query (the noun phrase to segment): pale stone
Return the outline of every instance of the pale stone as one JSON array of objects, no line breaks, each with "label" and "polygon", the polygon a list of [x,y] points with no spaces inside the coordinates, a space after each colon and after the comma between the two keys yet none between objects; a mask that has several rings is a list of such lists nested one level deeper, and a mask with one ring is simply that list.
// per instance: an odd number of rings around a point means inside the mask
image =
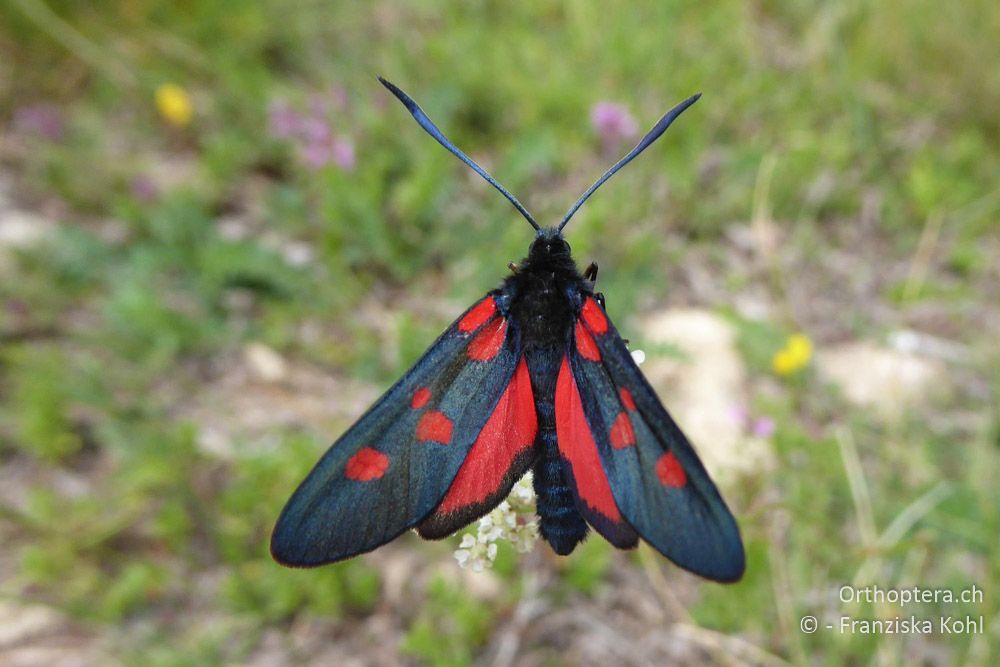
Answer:
[{"label": "pale stone", "polygon": [[10,601],[0,601],[0,665],[15,667],[42,665],[57,667],[83,667],[87,665],[109,664],[109,656],[104,652],[106,642],[84,627],[73,623],[60,612],[40,604],[21,604]]},{"label": "pale stone", "polygon": [[55,227],[53,222],[41,216],[27,211],[16,209],[0,210],[0,248],[26,249],[36,245],[52,233]]},{"label": "pale stone", "polygon": [[62,616],[52,609],[41,605],[20,605],[12,602],[0,601],[0,647],[6,647],[25,642],[33,638],[47,633],[63,622]]},{"label": "pale stone", "polygon": [[900,417],[907,408],[925,402],[930,395],[941,392],[946,386],[946,376],[943,364],[938,361],[902,351],[885,348],[870,342],[852,342],[829,348],[822,348],[817,352],[816,361],[820,377],[839,386],[847,400],[857,405],[874,408],[881,416],[894,419]]},{"label": "pale stone", "polygon": [[253,373],[262,380],[269,382],[277,382],[285,379],[288,375],[287,365],[283,357],[273,349],[261,343],[254,342],[247,345],[244,350],[246,360]]}]

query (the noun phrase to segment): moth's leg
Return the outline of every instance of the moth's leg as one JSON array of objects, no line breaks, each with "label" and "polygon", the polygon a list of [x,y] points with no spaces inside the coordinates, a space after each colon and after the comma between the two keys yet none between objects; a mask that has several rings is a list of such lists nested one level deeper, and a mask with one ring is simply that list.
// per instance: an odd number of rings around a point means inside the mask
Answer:
[{"label": "moth's leg", "polygon": [[515,263],[513,262],[509,262],[507,266],[511,271],[511,272],[516,274],[519,270],[519,266]]},{"label": "moth's leg", "polygon": [[583,273],[583,278],[588,284],[588,288],[592,293],[595,287],[598,271],[598,266],[595,262],[591,262],[587,267]]}]

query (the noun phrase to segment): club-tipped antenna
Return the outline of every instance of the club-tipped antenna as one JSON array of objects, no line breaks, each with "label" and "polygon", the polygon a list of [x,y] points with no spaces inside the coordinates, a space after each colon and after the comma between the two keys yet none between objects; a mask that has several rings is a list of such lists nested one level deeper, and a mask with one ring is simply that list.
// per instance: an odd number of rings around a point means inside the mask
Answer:
[{"label": "club-tipped antenna", "polygon": [[541,229],[531,215],[519,201],[487,172],[452,143],[429,118],[416,102],[394,84],[380,76],[377,80],[399,99],[422,128],[450,152],[461,160],[501,193],[522,215],[535,230]]},{"label": "club-tipped antenna", "polygon": [[588,189],[572,206],[559,224],[557,229],[561,231],[570,219],[588,198],[608,179],[637,156],[660,137],[678,116],[699,99],[701,93],[692,96],[675,106],[663,116],[632,150],[616,163]]}]

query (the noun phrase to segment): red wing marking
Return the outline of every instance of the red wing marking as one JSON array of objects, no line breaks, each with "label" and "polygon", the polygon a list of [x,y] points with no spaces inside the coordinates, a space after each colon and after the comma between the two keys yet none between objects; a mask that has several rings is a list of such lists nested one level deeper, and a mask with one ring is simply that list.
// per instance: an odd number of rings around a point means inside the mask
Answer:
[{"label": "red wing marking", "polygon": [[636,405],[634,401],[633,397],[631,393],[628,389],[624,388],[620,388],[619,392],[621,401],[625,408],[629,410],[636,410]]},{"label": "red wing marking", "polygon": [[511,380],[469,452],[448,492],[434,514],[446,514],[460,508],[482,502],[497,490],[517,456],[532,446],[537,432],[537,419],[530,378],[524,358],[522,358]]},{"label": "red wing marking", "polygon": [[628,416],[625,412],[620,412],[611,427],[609,435],[612,446],[617,449],[621,449],[632,446],[636,444],[636,439],[632,424]]},{"label": "red wing marking", "polygon": [[441,411],[428,411],[421,415],[416,428],[416,439],[419,441],[432,441],[444,444],[449,444],[451,440],[453,424],[451,420]]},{"label": "red wing marking", "polygon": [[600,335],[608,332],[608,322],[604,313],[593,297],[587,297],[581,310],[581,316],[588,328],[596,334]]},{"label": "red wing marking", "polygon": [[505,318],[499,317],[488,325],[472,340],[467,350],[467,355],[471,360],[480,361],[486,361],[496,356],[503,344],[506,335],[507,323]]},{"label": "red wing marking", "polygon": [[458,329],[462,332],[469,333],[477,329],[494,315],[496,311],[496,305],[492,296],[487,296],[466,313],[458,323]]},{"label": "red wing marking", "polygon": [[586,359],[596,362],[600,361],[601,357],[599,349],[593,339],[579,320],[575,324],[575,338],[577,351]]},{"label": "red wing marking", "polygon": [[677,488],[685,486],[687,479],[686,473],[681,465],[672,452],[669,452],[660,457],[656,465],[656,473],[661,483],[665,486]]},{"label": "red wing marking", "polygon": [[416,410],[422,408],[429,400],[431,396],[431,390],[427,387],[419,387],[413,394],[411,401],[411,408]]},{"label": "red wing marking", "polygon": [[369,447],[364,447],[354,454],[347,462],[345,469],[345,474],[348,479],[359,481],[369,481],[380,478],[384,475],[389,465],[389,457],[383,453]]},{"label": "red wing marking", "polygon": [[556,426],[558,446],[561,453],[570,463],[580,499],[593,509],[616,523],[621,522],[622,518],[613,497],[608,480],[601,464],[595,442],[586,420],[581,399],[566,356],[564,358],[558,374],[555,396]]}]

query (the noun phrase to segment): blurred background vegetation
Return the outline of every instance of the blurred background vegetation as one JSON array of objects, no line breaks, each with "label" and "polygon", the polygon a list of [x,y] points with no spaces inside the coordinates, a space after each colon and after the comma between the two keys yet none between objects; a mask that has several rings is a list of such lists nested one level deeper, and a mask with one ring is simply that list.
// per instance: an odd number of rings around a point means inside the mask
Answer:
[{"label": "blurred background vegetation", "polygon": [[[994,664],[1000,657],[998,394],[1000,390],[1000,186],[1000,11],[994,1],[908,1],[650,3],[613,12],[600,2],[333,3],[11,0],[0,6],[0,536],[1,660],[17,664],[469,664],[707,664]],[[704,308],[732,326],[745,375],[743,413],[757,416],[748,438],[764,441],[774,461],[722,478],[749,547],[748,575],[733,587],[701,582],[646,552],[622,554],[595,538],[567,560],[503,549],[492,572],[472,576],[454,564],[454,543],[424,544],[411,535],[369,556],[311,572],[279,569],[266,552],[269,531],[285,499],[326,446],[473,300],[495,285],[528,245],[531,231],[503,199],[428,138],[374,79],[381,73],[411,93],[456,143],[485,165],[543,222],[552,221],[665,109],[696,91],[705,95],[661,141],[586,204],[567,231],[578,261],[598,260],[611,314],[640,348],[642,315],[669,305]],[[856,400],[817,370],[825,351],[859,344],[931,365],[934,390],[894,402]],[[798,619],[808,613],[832,623],[837,617],[984,616],[985,634],[899,636],[800,632]],[[981,605],[841,604],[836,591],[848,583],[985,589]],[[792,360],[785,341],[797,331],[811,347]],[[879,391],[863,363],[853,378]]]}]

